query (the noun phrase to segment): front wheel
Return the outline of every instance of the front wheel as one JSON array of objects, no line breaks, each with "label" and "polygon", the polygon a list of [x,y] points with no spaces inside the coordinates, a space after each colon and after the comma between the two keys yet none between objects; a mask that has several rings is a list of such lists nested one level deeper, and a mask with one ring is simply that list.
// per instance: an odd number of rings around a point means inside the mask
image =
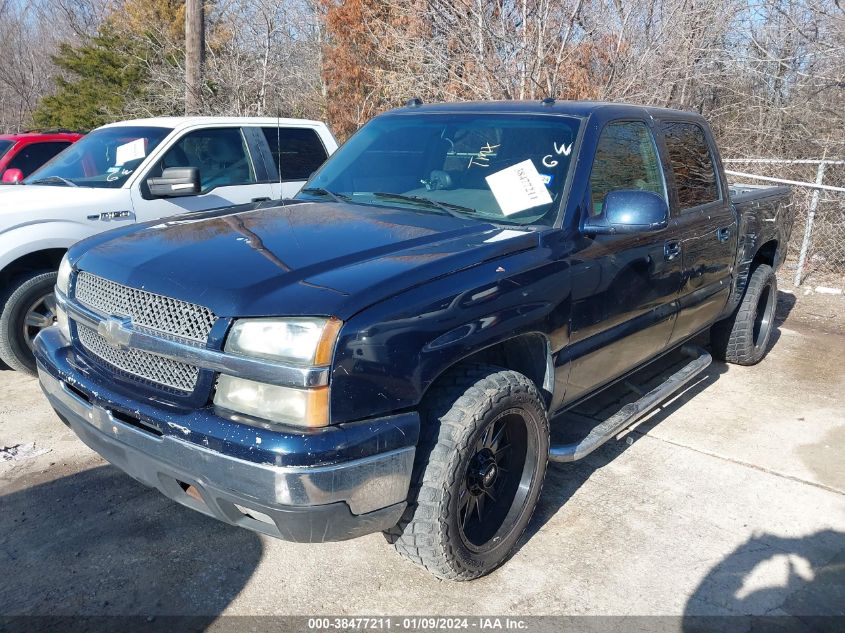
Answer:
[{"label": "front wheel", "polygon": [[777,280],[773,267],[761,263],[752,272],[741,303],[731,316],[715,324],[711,330],[711,345],[714,356],[720,360],[741,365],[755,365],[765,356],[774,325],[774,317],[777,301]]},{"label": "front wheel", "polygon": [[454,580],[470,580],[491,572],[508,558],[531,518],[541,491],[547,464],[549,445],[549,425],[544,403],[534,384],[522,374],[490,366],[470,366],[457,369],[435,387],[423,407],[423,436],[418,451],[408,509],[399,524],[386,534],[399,553],[440,578]]},{"label": "front wheel", "polygon": [[0,300],[0,357],[10,368],[34,374],[36,370],[35,360],[33,354],[33,342],[38,333],[45,328],[54,325],[56,316],[56,302],[54,292],[57,273],[52,271],[35,271],[14,279],[6,293]]}]

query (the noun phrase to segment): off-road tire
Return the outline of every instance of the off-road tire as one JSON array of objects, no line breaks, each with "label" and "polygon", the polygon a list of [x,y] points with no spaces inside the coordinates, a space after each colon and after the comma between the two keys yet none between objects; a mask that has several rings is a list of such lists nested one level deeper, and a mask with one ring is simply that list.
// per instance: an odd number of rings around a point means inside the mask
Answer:
[{"label": "off-road tire", "polygon": [[55,271],[41,271],[30,272],[14,278],[0,299],[0,358],[10,368],[32,374],[36,374],[36,365],[34,357],[23,334],[23,325],[27,310],[40,297],[52,291],[55,285],[57,275]]},{"label": "off-road tire", "polygon": [[715,324],[711,329],[711,345],[713,356],[723,361],[741,365],[753,365],[759,362],[766,354],[774,325],[774,316],[777,300],[777,280],[773,267],[761,263],[752,270],[749,281],[740,304],[731,316]]},{"label": "off-road tire", "polygon": [[[544,401],[533,382],[520,373],[487,365],[465,365],[453,370],[433,387],[422,406],[422,432],[416,456],[407,510],[397,526],[386,532],[386,536],[400,554],[440,578],[461,581],[474,579],[493,571],[510,556],[530,520],[541,492],[548,459],[549,425]],[[465,481],[472,455],[488,427],[506,423],[506,418],[524,421],[526,447],[521,481],[529,482],[524,499],[518,494],[510,501],[497,501],[500,509],[510,507],[500,529],[504,533],[488,540],[490,551],[474,552],[468,548],[463,526],[457,524],[462,507],[457,505],[466,494]]]}]

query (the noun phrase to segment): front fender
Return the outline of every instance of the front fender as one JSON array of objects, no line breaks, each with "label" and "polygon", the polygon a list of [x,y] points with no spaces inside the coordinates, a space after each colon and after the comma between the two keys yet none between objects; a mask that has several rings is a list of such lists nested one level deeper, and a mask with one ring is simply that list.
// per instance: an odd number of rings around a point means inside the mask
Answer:
[{"label": "front fender", "polygon": [[65,250],[78,241],[87,237],[90,233],[85,226],[70,221],[58,223],[51,221],[49,235],[45,235],[44,223],[35,223],[22,225],[0,233],[0,271],[4,270],[7,266],[21,257],[40,251],[51,249],[61,249]]},{"label": "front fender", "polygon": [[417,407],[429,386],[448,369],[483,349],[523,334],[539,334],[545,336],[553,353],[567,345],[570,308],[569,267],[567,260],[552,261],[542,248],[479,265],[417,287],[369,308],[350,319],[341,330],[332,370],[331,413],[333,423],[349,421]]},{"label": "front fender", "polygon": [[91,246],[102,241],[106,241],[136,230],[137,224],[116,225],[105,230],[101,227],[70,221],[60,221],[51,220],[44,222],[35,222],[18,226],[0,233],[0,272],[17,259],[30,254],[49,249],[61,249],[70,251],[72,261],[82,252]]}]

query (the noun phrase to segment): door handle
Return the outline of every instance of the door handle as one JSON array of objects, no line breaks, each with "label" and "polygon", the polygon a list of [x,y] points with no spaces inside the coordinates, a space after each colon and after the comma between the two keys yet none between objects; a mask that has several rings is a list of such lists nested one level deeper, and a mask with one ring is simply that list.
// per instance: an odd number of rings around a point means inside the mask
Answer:
[{"label": "door handle", "polygon": [[251,199],[251,202],[260,202],[269,201],[272,199],[269,197],[256,197]]},{"label": "door handle", "polygon": [[664,257],[666,261],[672,261],[681,254],[681,243],[678,241],[669,241],[664,244]]},{"label": "door handle", "polygon": [[721,242],[725,242],[729,239],[731,232],[731,227],[724,227],[717,230],[717,239]]}]

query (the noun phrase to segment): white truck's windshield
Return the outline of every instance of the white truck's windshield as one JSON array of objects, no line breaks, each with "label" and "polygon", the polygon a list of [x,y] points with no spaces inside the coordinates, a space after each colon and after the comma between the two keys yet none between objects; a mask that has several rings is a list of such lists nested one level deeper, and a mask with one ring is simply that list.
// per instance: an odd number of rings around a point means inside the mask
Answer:
[{"label": "white truck's windshield", "polygon": [[92,132],[71,146],[25,180],[24,184],[41,184],[65,186],[77,186],[101,188],[120,188],[146,157],[173,129],[162,127],[119,126],[98,129]]},{"label": "white truck's windshield", "polygon": [[306,185],[298,198],[343,200],[354,203],[412,208],[427,212],[440,212],[512,224],[550,224],[554,221],[570,170],[575,142],[581,121],[575,117],[510,114],[493,116],[477,116],[470,114],[440,113],[381,117],[374,119],[353,136]]}]

